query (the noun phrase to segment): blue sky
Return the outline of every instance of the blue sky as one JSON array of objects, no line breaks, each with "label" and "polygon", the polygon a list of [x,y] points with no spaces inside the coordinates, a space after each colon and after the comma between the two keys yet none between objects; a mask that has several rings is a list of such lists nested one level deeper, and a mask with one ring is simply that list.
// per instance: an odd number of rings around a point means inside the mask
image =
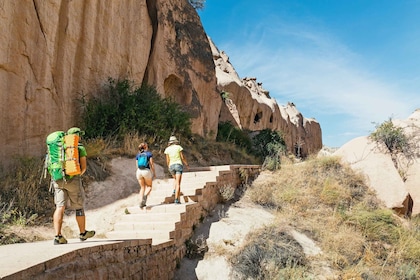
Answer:
[{"label": "blue sky", "polygon": [[207,34],[214,42],[219,49],[225,51],[240,77],[256,77],[280,106],[292,101],[306,118],[315,118],[321,125],[324,146],[339,147],[354,138],[370,134],[375,128],[375,124],[379,124],[389,119],[407,119],[420,105],[420,0],[265,0],[261,1],[241,0],[207,0],[204,9],[199,11],[200,18]]}]

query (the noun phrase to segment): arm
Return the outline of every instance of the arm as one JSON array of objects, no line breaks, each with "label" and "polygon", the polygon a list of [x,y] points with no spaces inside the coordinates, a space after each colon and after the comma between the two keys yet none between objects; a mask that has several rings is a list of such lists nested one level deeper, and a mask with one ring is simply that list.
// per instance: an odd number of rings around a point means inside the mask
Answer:
[{"label": "arm", "polygon": [[170,161],[169,156],[170,155],[166,154],[166,162],[168,167],[169,167]]},{"label": "arm", "polygon": [[154,163],[153,158],[150,158],[149,163],[150,168],[152,172],[153,178],[156,178],[155,166]]},{"label": "arm", "polygon": [[80,161],[81,173],[80,175],[83,175],[86,171],[87,166],[87,162],[86,157],[80,157]]},{"label": "arm", "polygon": [[183,163],[184,163],[188,170],[189,170],[189,166],[187,161],[182,151],[181,150],[180,155],[181,159]]}]

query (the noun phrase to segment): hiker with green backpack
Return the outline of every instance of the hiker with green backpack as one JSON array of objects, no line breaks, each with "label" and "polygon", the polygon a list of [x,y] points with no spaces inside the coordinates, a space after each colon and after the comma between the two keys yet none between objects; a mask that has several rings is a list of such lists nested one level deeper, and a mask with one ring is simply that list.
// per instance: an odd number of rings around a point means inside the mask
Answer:
[{"label": "hiker with green backpack", "polygon": [[76,214],[76,221],[80,232],[79,239],[83,241],[94,236],[96,231],[87,231],[85,227],[86,220],[84,210],[84,195],[81,177],[85,172],[87,167],[87,153],[85,147],[78,141],[83,133],[80,128],[74,127],[69,129],[66,133],[59,131],[54,132],[48,135],[46,142],[48,148],[46,162],[46,168],[51,176],[51,185],[54,190],[54,200],[56,207],[53,217],[53,221],[55,233],[54,244],[55,245],[68,243],[66,239],[61,233],[64,214],[67,205],[71,209],[75,210]]}]

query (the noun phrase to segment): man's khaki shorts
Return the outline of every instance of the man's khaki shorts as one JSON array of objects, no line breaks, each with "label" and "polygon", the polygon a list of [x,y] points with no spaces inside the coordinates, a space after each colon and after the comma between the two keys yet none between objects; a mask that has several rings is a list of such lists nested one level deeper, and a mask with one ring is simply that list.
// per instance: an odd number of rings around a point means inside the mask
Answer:
[{"label": "man's khaki shorts", "polygon": [[61,180],[57,182],[53,182],[54,190],[54,201],[57,207],[64,206],[74,210],[76,209],[80,209],[84,208],[84,194],[81,182],[80,176],[77,176],[71,179],[67,179],[65,182]]}]

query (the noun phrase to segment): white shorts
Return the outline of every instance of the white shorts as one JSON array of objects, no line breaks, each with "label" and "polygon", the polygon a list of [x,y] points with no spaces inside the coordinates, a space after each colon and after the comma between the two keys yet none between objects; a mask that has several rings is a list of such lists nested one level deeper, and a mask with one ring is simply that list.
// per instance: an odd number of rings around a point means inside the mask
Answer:
[{"label": "white shorts", "polygon": [[140,180],[141,178],[148,179],[152,179],[152,171],[151,173],[150,169],[141,169],[137,168],[136,175],[137,179]]}]

